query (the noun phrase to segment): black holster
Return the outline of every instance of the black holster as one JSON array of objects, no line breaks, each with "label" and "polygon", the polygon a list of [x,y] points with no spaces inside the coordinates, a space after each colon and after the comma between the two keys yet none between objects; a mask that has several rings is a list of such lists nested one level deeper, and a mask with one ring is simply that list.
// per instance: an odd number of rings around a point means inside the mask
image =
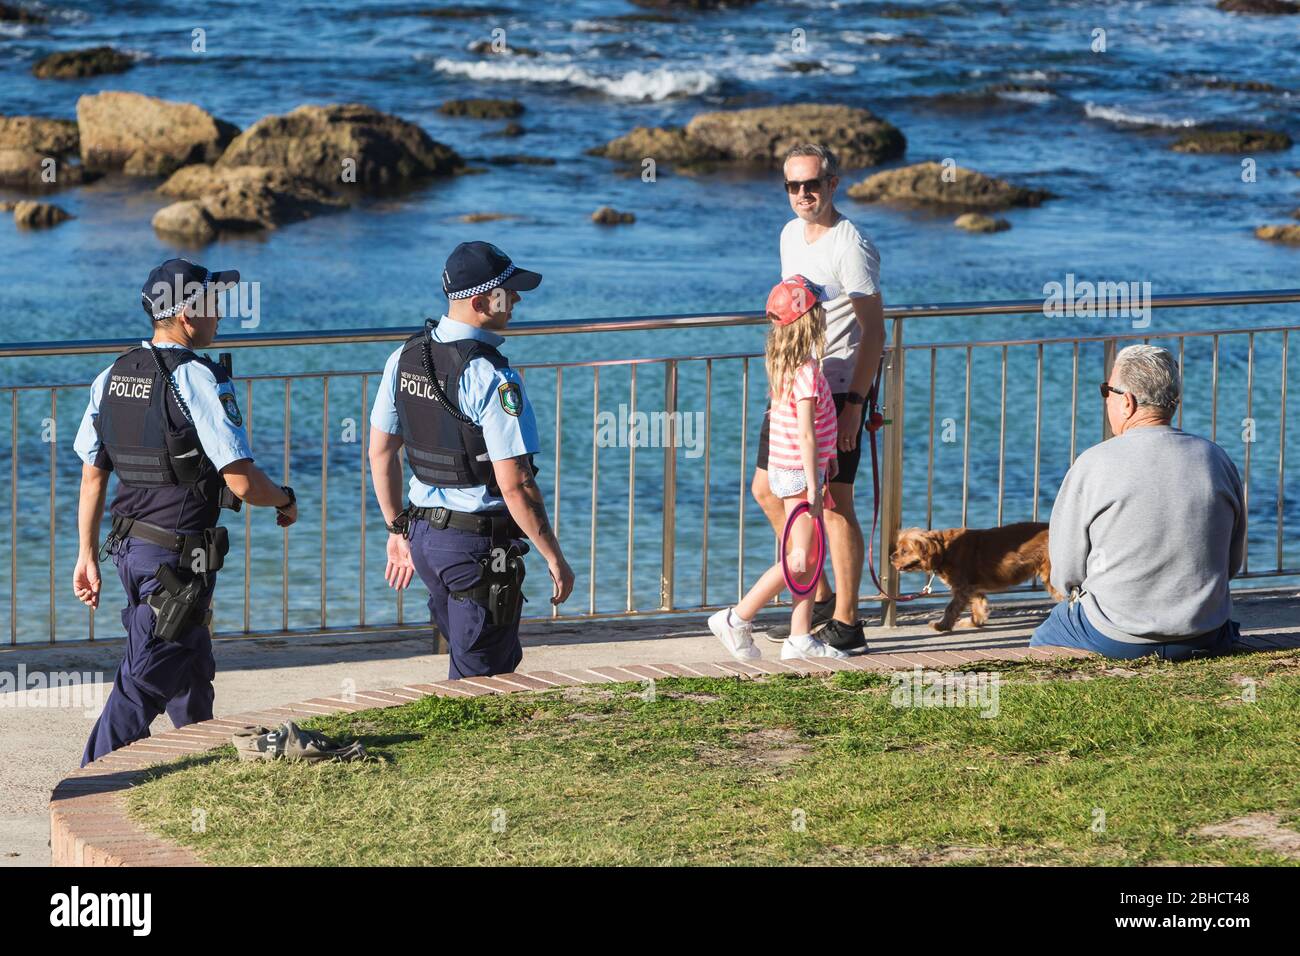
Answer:
[{"label": "black holster", "polygon": [[163,641],[176,642],[189,627],[195,625],[207,626],[211,618],[211,610],[203,606],[205,594],[204,576],[196,575],[185,582],[170,565],[161,564],[155,574],[162,587],[145,598],[145,602],[155,613],[154,635]]},{"label": "black holster", "polygon": [[521,551],[512,544],[506,550],[503,570],[495,570],[496,558],[495,549],[479,561],[482,571],[481,581],[472,588],[461,591],[451,591],[449,595],[459,600],[470,600],[486,609],[491,625],[498,627],[513,625],[519,623],[525,598],[522,588],[526,570]]}]

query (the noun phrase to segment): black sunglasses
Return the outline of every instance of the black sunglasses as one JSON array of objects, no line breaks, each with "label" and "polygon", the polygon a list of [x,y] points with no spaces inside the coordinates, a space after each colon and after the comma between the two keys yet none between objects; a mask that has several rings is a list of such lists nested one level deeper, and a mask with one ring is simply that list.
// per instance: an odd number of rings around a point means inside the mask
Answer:
[{"label": "black sunglasses", "polygon": [[801,181],[785,181],[784,185],[788,193],[795,196],[805,189],[811,193],[820,193],[822,185],[822,176],[817,178]]},{"label": "black sunglasses", "polygon": [[1121,389],[1111,386],[1105,382],[1099,384],[1100,395],[1104,400],[1111,394],[1124,395],[1129,393]]}]

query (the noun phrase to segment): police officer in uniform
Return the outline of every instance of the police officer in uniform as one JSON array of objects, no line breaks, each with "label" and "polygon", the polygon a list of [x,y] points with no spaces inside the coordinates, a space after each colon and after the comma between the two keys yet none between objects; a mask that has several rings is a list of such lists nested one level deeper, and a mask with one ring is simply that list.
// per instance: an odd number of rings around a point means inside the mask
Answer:
[{"label": "police officer in uniform", "polygon": [[[214,272],[183,259],[171,259],[152,271],[142,289],[142,303],[153,324],[153,338],[123,354],[96,378],[74,447],[83,462],[79,509],[80,550],[73,581],[76,597],[89,606],[98,608],[101,592],[99,557],[112,555],[128,601],[121,618],[127,633],[125,653],[103,711],[90,734],[81,765],[148,735],[151,723],[164,709],[176,727],[212,718],[215,668],[209,627],[211,595],[228,546],[226,530],[217,525],[221,507],[238,510],[242,502],[277,508],[277,523],[285,528],[297,519],[294,491],[275,484],[255,465],[228,369],[191,351],[212,343],[220,320],[219,293],[239,280],[237,271]],[[99,538],[109,475],[117,473],[118,489],[111,506],[112,529],[101,553]]]},{"label": "police officer in uniform", "polygon": [[[483,241],[457,245],[443,271],[443,289],[449,300],[447,313],[411,337],[387,361],[371,417],[370,460],[375,490],[388,530],[386,579],[393,588],[405,588],[417,571],[430,592],[429,608],[450,649],[451,679],[514,672],[523,657],[518,632],[527,537],[546,560],[553,587],[552,604],[564,602],[572,591],[574,575],[551,528],[535,475],[533,456],[540,448],[535,417],[518,374],[498,350],[520,292],[537,288],[542,275],[517,268],[500,249]],[[407,507],[401,501],[402,466],[398,451],[404,447],[412,470]]]}]

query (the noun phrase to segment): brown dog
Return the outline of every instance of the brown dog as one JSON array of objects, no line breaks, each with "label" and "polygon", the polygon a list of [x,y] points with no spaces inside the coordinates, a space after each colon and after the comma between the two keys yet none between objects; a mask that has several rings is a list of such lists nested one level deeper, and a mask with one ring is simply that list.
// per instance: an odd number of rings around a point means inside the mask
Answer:
[{"label": "brown dog", "polygon": [[1037,576],[1057,602],[1064,599],[1050,584],[1050,562],[1048,550],[1048,524],[1039,522],[1022,522],[989,529],[959,528],[927,531],[915,527],[901,532],[890,561],[898,571],[922,571],[933,573],[949,586],[953,595],[940,621],[930,624],[937,631],[950,631],[969,605],[971,622],[958,627],[981,627],[988,618],[987,592],[1004,590]]}]

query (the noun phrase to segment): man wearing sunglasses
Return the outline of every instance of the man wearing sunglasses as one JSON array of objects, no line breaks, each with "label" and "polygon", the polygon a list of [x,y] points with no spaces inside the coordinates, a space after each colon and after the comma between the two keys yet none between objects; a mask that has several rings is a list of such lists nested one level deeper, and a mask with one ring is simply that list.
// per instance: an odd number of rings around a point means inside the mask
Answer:
[{"label": "man wearing sunglasses", "polygon": [[1081,454],[1063,480],[1051,514],[1049,537],[1052,584],[1073,599],[1057,606],[1032,637],[1030,644],[1073,647],[1124,660],[1153,654],[1172,661],[1226,652],[1239,635],[1233,620],[1229,579],[1239,571],[1246,549],[1246,512],[1241,481],[1234,463],[1219,445],[1182,431],[1171,424],[1180,399],[1180,378],[1176,361],[1166,349],[1135,344],[1122,350],[1100,392],[1113,437]]},{"label": "man wearing sunglasses", "polygon": [[[839,182],[837,158],[827,146],[806,143],[790,150],[783,165],[784,183],[794,218],[787,223],[780,237],[781,277],[801,275],[833,291],[826,304],[826,352],[821,366],[831,388],[838,416],[837,455],[830,486],[836,506],[824,516],[837,593],[832,593],[824,575],[815,597],[813,625],[820,639],[843,651],[866,647],[856,602],[864,563],[864,538],[854,510],[853,485],[859,465],[867,396],[882,358],[885,337],[882,298],[879,289],[879,255],[874,245],[834,206],[833,197]],[[779,534],[784,525],[783,505],[771,492],[767,476],[768,424],[765,416],[760,436],[757,467],[752,485],[753,495]],[[780,642],[788,635],[788,628],[777,627],[767,632],[769,639]]]}]

